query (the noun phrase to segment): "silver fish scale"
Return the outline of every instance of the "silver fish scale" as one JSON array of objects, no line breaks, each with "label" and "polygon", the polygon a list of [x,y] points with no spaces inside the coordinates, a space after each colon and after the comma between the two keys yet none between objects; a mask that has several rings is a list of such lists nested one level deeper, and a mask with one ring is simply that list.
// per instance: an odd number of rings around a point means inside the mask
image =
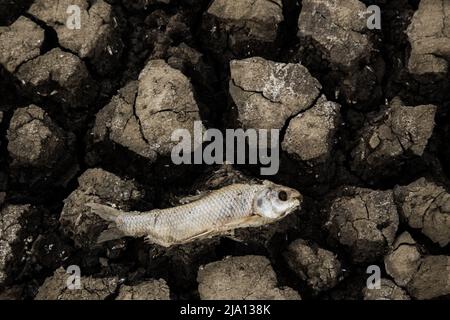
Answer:
[{"label": "silver fish scale", "polygon": [[253,214],[253,202],[257,194],[265,188],[260,185],[255,185],[235,184],[216,191],[195,202],[172,208],[160,210],[156,210],[141,214],[126,214],[119,223],[126,232],[131,236],[136,236],[147,235],[152,238],[165,242],[174,242],[183,241],[211,230],[218,229],[227,224]]},{"label": "silver fish scale", "polygon": [[130,212],[122,216],[119,216],[116,222],[118,228],[124,231],[127,235],[132,236],[144,236],[149,226],[154,225],[157,217],[155,214],[134,212]]}]

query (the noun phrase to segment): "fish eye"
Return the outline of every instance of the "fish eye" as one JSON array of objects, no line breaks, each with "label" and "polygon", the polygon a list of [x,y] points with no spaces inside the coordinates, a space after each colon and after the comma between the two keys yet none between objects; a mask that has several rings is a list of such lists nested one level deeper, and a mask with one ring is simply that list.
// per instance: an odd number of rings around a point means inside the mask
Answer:
[{"label": "fish eye", "polygon": [[278,194],[278,196],[279,200],[283,201],[287,201],[288,197],[287,193],[284,191],[280,191]]}]

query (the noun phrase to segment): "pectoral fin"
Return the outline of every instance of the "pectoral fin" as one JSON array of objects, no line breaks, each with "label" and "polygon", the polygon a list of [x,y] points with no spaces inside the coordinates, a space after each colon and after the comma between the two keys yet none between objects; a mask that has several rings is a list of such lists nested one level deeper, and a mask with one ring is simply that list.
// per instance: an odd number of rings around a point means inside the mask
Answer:
[{"label": "pectoral fin", "polygon": [[187,238],[180,241],[171,240],[173,241],[168,240],[164,240],[155,238],[153,236],[149,235],[145,237],[145,242],[148,244],[156,244],[167,248],[176,245],[188,243],[201,238],[207,238],[216,234],[218,232],[215,230],[210,230],[192,236],[188,238]]},{"label": "pectoral fin", "polygon": [[117,240],[122,238],[126,236],[125,234],[116,227],[115,228],[114,224],[107,229],[102,232],[97,239],[97,243],[100,244],[108,241]]},{"label": "pectoral fin", "polygon": [[114,222],[116,222],[118,217],[123,214],[123,212],[115,208],[101,204],[90,202],[92,203],[87,203],[86,205],[91,208],[92,212],[94,213],[103,219],[107,221]]},{"label": "pectoral fin", "polygon": [[225,224],[222,228],[225,230],[232,230],[240,228],[257,227],[265,224],[266,223],[266,219],[258,215],[250,215],[252,216],[247,216],[237,220],[235,220],[229,223]]},{"label": "pectoral fin", "polygon": [[240,239],[236,237],[235,232],[234,230],[233,230],[229,232],[225,237],[230,239],[236,242],[243,243],[244,243],[244,240]]},{"label": "pectoral fin", "polygon": [[217,234],[217,230],[213,229],[211,230],[205,231],[196,235],[193,236],[185,240],[187,241],[184,242],[189,242],[202,238],[207,238],[212,236],[216,234]]}]

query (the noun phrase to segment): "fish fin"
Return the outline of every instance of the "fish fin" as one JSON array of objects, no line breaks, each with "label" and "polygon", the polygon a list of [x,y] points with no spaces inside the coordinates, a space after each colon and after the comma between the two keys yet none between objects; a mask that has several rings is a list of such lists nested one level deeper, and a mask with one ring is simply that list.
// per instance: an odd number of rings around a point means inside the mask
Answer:
[{"label": "fish fin", "polygon": [[214,229],[206,231],[205,231],[192,236],[191,237],[184,240],[183,243],[188,242],[189,242],[202,238],[208,238],[217,234],[218,234],[218,230]]},{"label": "fish fin", "polygon": [[148,235],[144,238],[144,242],[147,244],[156,244],[166,248],[170,247],[170,246],[178,244],[179,243],[171,243],[164,241],[161,240],[153,237],[154,236]]},{"label": "fish fin", "polygon": [[232,240],[236,242],[242,243],[246,242],[242,239],[237,238],[236,234],[235,236],[235,231],[233,230],[231,230],[225,237]]},{"label": "fish fin", "polygon": [[154,239],[150,236],[146,236],[145,238],[144,236],[144,242],[147,244],[155,244],[155,243]]},{"label": "fish fin", "polygon": [[123,214],[123,211],[104,205],[96,203],[88,203],[87,206],[91,208],[93,213],[94,213],[103,219],[107,221],[114,222],[116,222],[118,217],[122,214]]},{"label": "fish fin", "polygon": [[167,248],[176,245],[187,243],[201,238],[208,237],[208,235],[213,235],[218,232],[216,231],[218,230],[210,230],[195,235],[183,240],[178,242],[176,241],[171,241],[173,242],[167,241],[162,241],[161,239],[157,239],[150,235],[146,236],[145,239],[145,243],[150,244],[156,244]]},{"label": "fish fin", "polygon": [[104,205],[96,203],[88,203],[87,206],[91,208],[93,213],[94,213],[106,221],[112,222],[107,229],[100,234],[97,239],[97,245],[108,241],[120,239],[126,236],[117,226],[116,223],[118,217],[124,213],[117,209]]},{"label": "fish fin", "polygon": [[244,228],[251,227],[258,227],[264,224],[264,221],[261,216],[257,215],[253,215],[251,216],[247,216],[229,223],[226,224],[222,227],[226,230],[231,230]]},{"label": "fish fin", "polygon": [[126,236],[121,230],[116,227],[112,225],[110,227],[102,232],[97,239],[97,244],[99,244],[113,240],[117,240],[122,238]]}]

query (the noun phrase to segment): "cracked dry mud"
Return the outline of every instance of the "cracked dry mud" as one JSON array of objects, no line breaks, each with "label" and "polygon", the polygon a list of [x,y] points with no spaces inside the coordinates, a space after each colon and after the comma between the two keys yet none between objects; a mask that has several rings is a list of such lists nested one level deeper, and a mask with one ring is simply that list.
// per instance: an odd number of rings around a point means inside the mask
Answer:
[{"label": "cracked dry mud", "polygon": [[[19,0],[0,2],[0,299],[85,299],[116,300],[177,299],[360,299],[373,300],[450,299],[450,29],[450,1],[442,0],[363,1],[359,0]],[[305,200],[302,208],[279,222],[259,228],[237,230],[232,237],[214,238],[166,248],[127,238],[96,244],[97,237],[109,225],[90,211],[89,202],[111,205],[121,209],[142,211],[173,206],[189,195],[260,177],[300,190]],[[280,129],[280,171],[272,177],[261,177],[257,166],[174,165],[170,157],[174,144],[170,136],[175,129],[186,129],[193,134],[195,122],[204,128]],[[380,5],[382,17],[382,30],[368,28],[368,5]],[[380,266],[380,288],[371,290],[366,286],[368,266]],[[70,29],[66,24],[70,4],[80,7],[81,29]],[[80,290],[68,290],[68,266],[80,267]]]}]

